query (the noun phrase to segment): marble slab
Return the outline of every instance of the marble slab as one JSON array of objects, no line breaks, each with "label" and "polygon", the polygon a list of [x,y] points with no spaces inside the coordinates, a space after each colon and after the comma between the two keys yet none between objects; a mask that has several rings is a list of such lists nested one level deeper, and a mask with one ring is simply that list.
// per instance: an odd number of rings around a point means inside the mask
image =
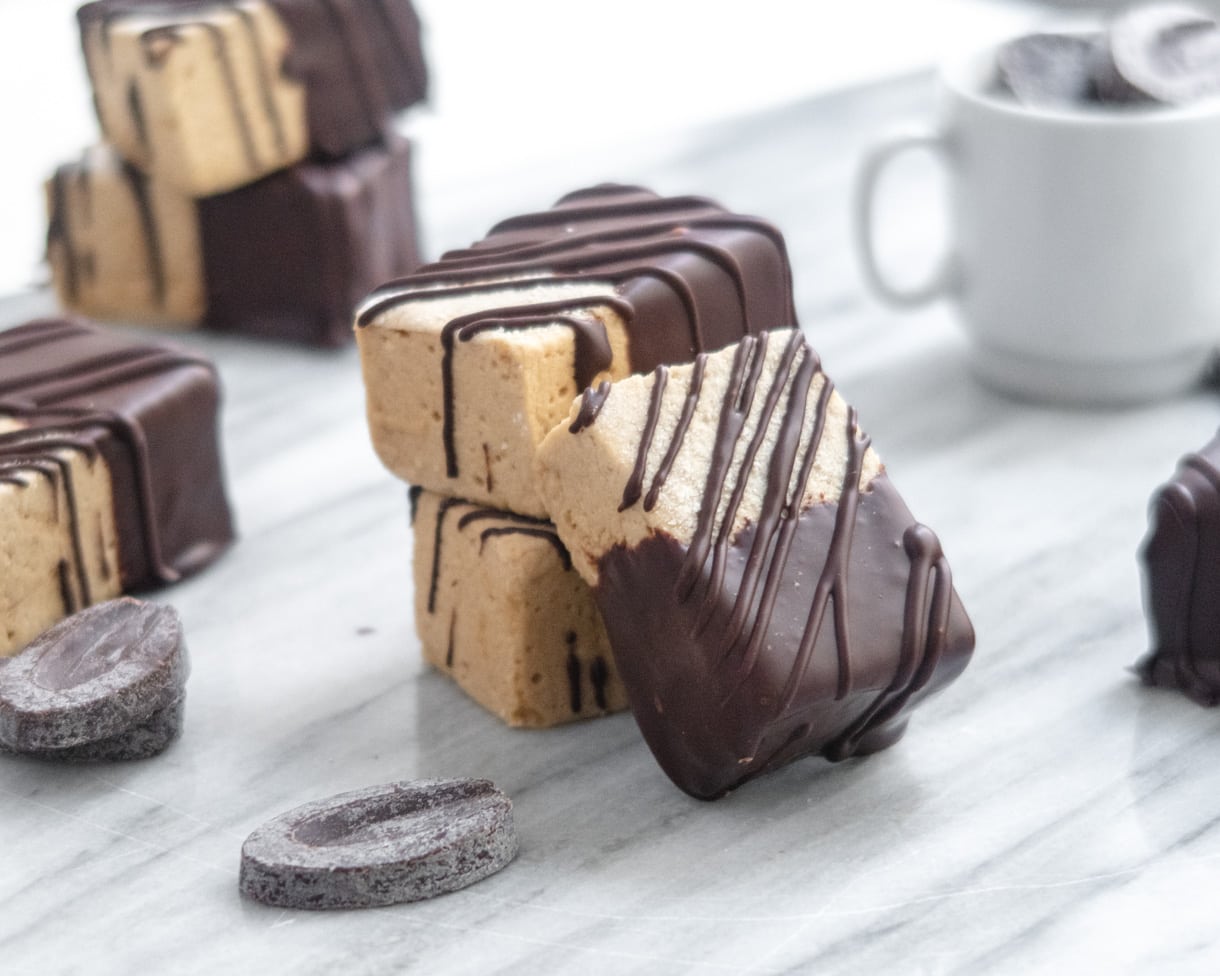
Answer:
[{"label": "marble slab", "polygon": [[[866,298],[848,240],[850,176],[863,148],[894,124],[931,117],[931,79],[921,74],[700,130],[617,161],[600,159],[601,177],[646,182],[664,193],[701,192],[780,224],[794,259],[801,323],[872,437],[913,511],[940,534],[979,636],[976,658],[963,677],[916,716],[904,741],[884,754],[843,765],[804,760],[710,805],[681,795],[658,770],[628,714],[544,732],[507,730],[421,662],[413,630],[406,490],[381,469],[368,444],[356,357],[199,334],[182,340],[217,357],[225,384],[225,458],[242,541],[206,574],[158,595],[181,610],[193,658],[184,738],[162,757],[141,763],[67,767],[0,757],[0,973],[421,973],[466,974],[1215,972],[1220,949],[1213,897],[1220,885],[1220,713],[1139,685],[1127,669],[1147,647],[1135,554],[1145,530],[1147,499],[1182,454],[1205,443],[1220,422],[1214,390],[1125,411],[1067,411],[1007,400],[982,388],[966,373],[963,340],[946,307],[898,318]],[[305,913],[267,909],[237,896],[240,842],[268,817],[313,798],[403,777],[488,776],[514,798],[522,852],[508,869],[475,887],[428,902],[361,912]],[[434,248],[461,243],[475,208],[505,201],[487,220],[574,188],[572,170],[544,167],[432,200],[428,236]],[[937,198],[928,171],[901,171],[887,192],[892,259],[914,271],[934,257]],[[50,307],[44,294],[4,302],[4,324]]]}]

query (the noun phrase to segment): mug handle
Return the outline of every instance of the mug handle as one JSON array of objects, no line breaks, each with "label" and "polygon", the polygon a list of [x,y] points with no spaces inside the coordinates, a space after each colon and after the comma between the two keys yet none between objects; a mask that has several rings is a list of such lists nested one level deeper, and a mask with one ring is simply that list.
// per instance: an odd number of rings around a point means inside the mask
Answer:
[{"label": "mug handle", "polygon": [[930,150],[943,160],[947,158],[948,148],[943,136],[932,132],[916,131],[899,134],[869,151],[864,159],[856,182],[853,213],[856,247],[867,284],[879,298],[896,308],[911,309],[919,307],[956,290],[957,282],[956,262],[951,253],[945,255],[928,281],[922,284],[906,288],[898,287],[886,279],[879,266],[874,245],[873,231],[877,187],[884,170],[893,159],[904,152],[916,149]]}]

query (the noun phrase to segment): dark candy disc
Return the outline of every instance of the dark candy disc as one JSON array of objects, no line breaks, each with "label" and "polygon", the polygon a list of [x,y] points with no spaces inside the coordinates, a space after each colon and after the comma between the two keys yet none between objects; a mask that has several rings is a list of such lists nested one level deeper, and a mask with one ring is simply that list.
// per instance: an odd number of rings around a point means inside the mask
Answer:
[{"label": "dark candy disc", "polygon": [[363,908],[421,900],[465,887],[500,870],[515,856],[518,846],[509,799],[486,780],[435,780],[379,785],[308,803],[274,818],[251,833],[242,847],[239,890],[250,898],[274,906],[307,909]]}]

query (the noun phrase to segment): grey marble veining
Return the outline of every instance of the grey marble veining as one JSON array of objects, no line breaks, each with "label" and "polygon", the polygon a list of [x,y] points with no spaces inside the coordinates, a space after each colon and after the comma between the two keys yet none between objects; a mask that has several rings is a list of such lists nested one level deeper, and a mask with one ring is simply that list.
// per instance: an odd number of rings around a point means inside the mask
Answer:
[{"label": "grey marble veining", "polygon": [[[227,389],[223,434],[241,542],[208,573],[159,595],[181,609],[193,658],[184,738],[155,761],[85,767],[0,759],[0,973],[40,973],[846,973],[1215,972],[1220,952],[1213,897],[1220,891],[1220,716],[1173,694],[1142,689],[1126,669],[1146,648],[1136,551],[1145,530],[1147,500],[1181,455],[1208,440],[1220,420],[1214,391],[1125,412],[1064,411],[1006,400],[980,387],[965,373],[963,340],[944,307],[898,319],[865,298],[849,249],[847,199],[853,166],[864,146],[896,123],[930,116],[931,84],[919,75],[697,132],[604,168],[603,177],[646,181],[664,192],[702,192],[784,228],[794,261],[800,318],[838,385],[855,405],[913,512],[940,534],[980,640],[965,676],[918,713],[899,746],[861,762],[801,761],[712,805],[685,798],[659,772],[628,715],[542,732],[506,730],[420,661],[412,621],[406,490],[381,470],[368,445],[356,358],[196,334],[183,339],[217,357]],[[472,888],[428,902],[370,911],[317,914],[272,910],[238,898],[237,865],[241,840],[265,819],[306,800],[399,777],[486,775],[514,797],[522,853],[506,871]],[[895,254],[914,265],[928,256],[928,190],[913,174],[893,187]],[[563,167],[505,178],[519,199],[555,197],[574,185]],[[470,215],[435,206],[428,238],[441,248]],[[40,295],[4,305],[11,322],[48,305]]]}]

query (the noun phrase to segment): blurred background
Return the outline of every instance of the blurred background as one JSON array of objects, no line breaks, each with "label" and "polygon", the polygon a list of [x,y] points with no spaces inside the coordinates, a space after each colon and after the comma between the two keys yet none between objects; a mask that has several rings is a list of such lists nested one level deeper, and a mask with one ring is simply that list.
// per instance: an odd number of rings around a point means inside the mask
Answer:
[{"label": "blurred background", "polygon": [[[961,49],[1057,20],[1091,15],[1114,4],[1020,0],[752,0],[747,5],[719,0],[618,0],[591,13],[589,5],[558,0],[415,0],[422,19],[432,81],[431,104],[406,116],[402,128],[417,141],[416,182],[426,255],[482,235],[491,220],[525,206],[547,206],[557,194],[588,181],[622,178],[632,157],[661,152],[681,131],[847,86],[924,70]],[[73,15],[79,0],[0,0],[0,126],[4,147],[0,184],[0,296],[44,280],[42,181],[58,163],[74,157],[97,136]],[[543,160],[552,172],[560,162],[572,176],[563,187],[529,187],[529,173]],[[521,199],[505,200],[505,185],[517,180]]]}]

